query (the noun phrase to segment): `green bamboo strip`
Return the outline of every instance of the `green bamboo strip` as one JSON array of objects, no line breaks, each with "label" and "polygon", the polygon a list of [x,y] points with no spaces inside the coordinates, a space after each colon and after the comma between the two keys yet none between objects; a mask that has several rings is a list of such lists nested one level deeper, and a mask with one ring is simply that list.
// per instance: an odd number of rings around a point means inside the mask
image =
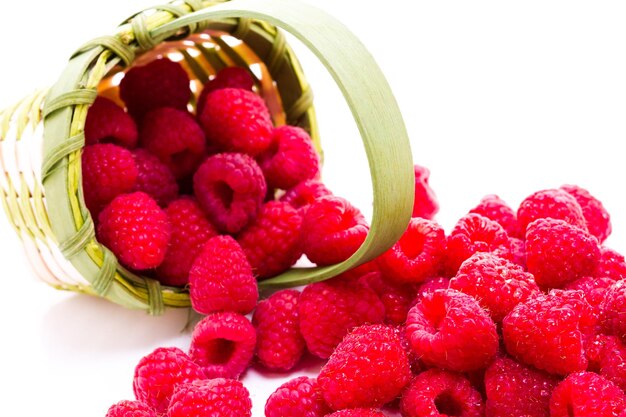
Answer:
[{"label": "green bamboo strip", "polygon": [[126,66],[130,66],[135,58],[135,54],[132,48],[131,48],[126,44],[121,41],[117,36],[104,36],[92,40],[86,43],[75,52],[75,55],[92,49],[96,47],[101,47],[108,50],[123,61]]},{"label": "green bamboo strip", "polygon": [[203,45],[199,44],[198,49],[202,55],[216,72],[217,72],[227,66],[221,58],[215,49],[216,48],[207,48]]},{"label": "green bamboo strip", "polygon": [[24,223],[27,228],[27,232],[32,239],[36,238],[41,239],[45,238],[38,226],[30,201],[31,196],[27,181],[24,176],[24,173],[20,172],[20,181],[21,187],[18,199],[20,210],[24,218]]}]

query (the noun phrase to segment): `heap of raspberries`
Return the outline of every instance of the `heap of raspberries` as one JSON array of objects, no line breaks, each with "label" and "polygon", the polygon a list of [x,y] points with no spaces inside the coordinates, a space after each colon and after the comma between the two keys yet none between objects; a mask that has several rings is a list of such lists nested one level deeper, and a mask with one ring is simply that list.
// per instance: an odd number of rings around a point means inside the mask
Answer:
[{"label": "heap of raspberries", "polygon": [[[100,97],[88,113],[83,161],[84,199],[96,222],[98,237],[126,267],[154,276],[166,285],[188,287],[193,308],[203,316],[194,328],[188,348],[160,347],[138,360],[132,385],[135,398],[111,405],[106,417],[252,416],[252,400],[259,399],[241,383],[250,367],[294,376],[265,399],[265,417],[437,417],[626,417],[626,261],[621,254],[603,244],[611,232],[610,218],[602,203],[586,190],[573,184],[529,194],[515,209],[495,194],[484,197],[447,232],[435,219],[439,206],[425,167],[416,166],[414,215],[400,241],[377,259],[326,281],[260,295],[256,282],[284,272],[304,256],[317,265],[330,265],[348,258],[363,242],[369,229],[366,219],[349,201],[335,195],[319,180],[320,161],[305,130],[290,126],[276,126],[247,69],[228,67],[209,81],[192,107],[188,76],[179,64],[163,59],[130,70],[120,84],[120,104]],[[305,356],[317,356],[322,363],[317,376],[297,374]]]}]

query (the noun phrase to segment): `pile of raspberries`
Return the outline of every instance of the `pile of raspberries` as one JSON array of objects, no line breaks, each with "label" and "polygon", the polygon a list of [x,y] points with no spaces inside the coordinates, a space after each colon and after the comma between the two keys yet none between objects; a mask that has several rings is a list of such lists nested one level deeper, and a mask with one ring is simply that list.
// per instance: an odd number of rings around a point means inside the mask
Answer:
[{"label": "pile of raspberries", "polygon": [[291,372],[306,354],[325,360],[317,378],[298,375],[278,388],[266,401],[265,417],[381,417],[400,414],[405,417],[626,417],[626,261],[622,255],[602,244],[611,232],[610,216],[600,201],[575,184],[537,191],[523,200],[516,211],[496,195],[486,196],[447,233],[434,219],[439,208],[426,168],[415,165],[415,201],[412,219],[400,240],[380,257],[334,278],[297,289],[283,289],[260,301],[257,282],[286,270],[304,255],[316,265],[328,265],[347,259],[364,241],[369,226],[358,209],[326,188],[319,178],[319,160],[305,130],[289,126],[274,127],[262,98],[256,94],[252,77],[244,68],[226,68],[207,83],[194,104],[187,76],[181,65],[163,59],[129,70],[119,86],[125,109],[101,97],[91,106],[85,128],[87,145],[83,153],[84,199],[96,222],[98,237],[126,267],[154,277],[167,285],[188,286],[193,308],[204,316],[193,329],[189,348],[160,347],[141,359],[135,369],[133,384],[135,400],[123,400],[109,408],[106,417],[183,417],[194,416],[251,417],[251,396],[239,379],[252,366],[283,373]]}]

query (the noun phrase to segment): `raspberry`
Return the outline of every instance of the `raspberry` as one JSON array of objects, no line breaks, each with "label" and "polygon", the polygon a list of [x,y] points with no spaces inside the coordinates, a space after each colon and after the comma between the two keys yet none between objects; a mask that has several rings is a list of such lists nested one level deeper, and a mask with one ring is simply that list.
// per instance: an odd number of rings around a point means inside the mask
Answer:
[{"label": "raspberry", "polygon": [[239,244],[231,236],[224,235],[211,238],[205,243],[192,265],[189,274],[190,297],[192,306],[198,313],[206,314],[223,310],[233,311],[246,314],[252,311],[256,304],[258,297],[257,283],[251,269]]},{"label": "raspberry", "polygon": [[219,312],[208,315],[197,324],[193,331],[189,354],[194,362],[203,367],[205,373],[208,378],[236,378],[247,369],[253,357],[256,341],[256,332],[249,320],[245,316],[230,312]]},{"label": "raspberry", "polygon": [[626,396],[616,385],[595,373],[587,372],[581,372],[569,375],[554,389],[550,402],[550,417],[605,417],[619,416],[626,407]]},{"label": "raspberry", "polygon": [[171,347],[169,348],[158,348],[141,359],[135,369],[134,373],[133,388],[136,398],[153,408],[157,414],[165,414],[173,392],[176,386],[183,383],[206,379],[201,367],[190,360],[189,356],[178,348]]},{"label": "raspberry", "polygon": [[565,290],[578,290],[583,292],[586,300],[596,311],[598,309],[604,298],[605,293],[614,282],[612,279],[604,277],[602,278],[596,278],[592,276],[585,276],[567,284],[564,287]]},{"label": "raspberry", "polygon": [[509,237],[509,243],[508,248],[503,247],[496,249],[493,253],[496,255],[509,260],[525,269],[526,269],[526,257],[525,244],[524,240],[517,238]]},{"label": "raspberry", "polygon": [[179,189],[175,179],[169,168],[165,165],[154,155],[143,149],[136,149],[133,154],[138,174],[135,184],[134,191],[142,191],[153,197],[161,207],[165,207],[178,196]]},{"label": "raspberry", "polygon": [[376,407],[381,406],[397,397],[410,380],[411,374],[407,355],[394,329],[384,325],[366,325],[357,328],[346,336],[337,347],[321,370],[318,379],[324,398],[331,408],[337,410],[346,408],[367,407]]},{"label": "raspberry", "polygon": [[416,164],[414,167],[415,182],[414,201],[412,217],[420,217],[432,220],[439,210],[439,205],[435,194],[429,184],[430,171],[426,168]]},{"label": "raspberry", "polygon": [[571,225],[562,220],[547,218],[537,220],[529,224],[526,233],[526,259],[528,271],[533,274],[537,283],[542,289],[559,288],[581,277],[592,274],[596,267],[600,256],[597,240],[586,231]]},{"label": "raspberry", "polygon": [[269,298],[258,303],[251,322],[256,327],[257,337],[256,355],[260,362],[269,369],[282,370],[289,370],[294,367],[303,355],[305,348],[305,342],[300,332],[298,310],[298,303],[301,292],[294,290],[282,290],[272,294]]},{"label": "raspberry", "polygon": [[498,349],[498,337],[495,324],[486,311],[482,309],[474,298],[455,290],[448,289],[436,291],[426,296],[409,311],[406,324],[406,334],[411,346],[423,362],[427,365],[460,372],[465,372],[485,368],[495,355]]},{"label": "raspberry", "polygon": [[433,221],[417,217],[411,219],[407,229],[395,245],[377,259],[378,266],[386,278],[393,282],[400,283],[417,283],[422,282],[428,278],[436,275],[445,254],[446,242],[445,232],[441,226]]},{"label": "raspberry", "polygon": [[280,199],[280,200],[288,203],[297,209],[300,209],[306,207],[321,197],[330,196],[332,195],[331,191],[319,180],[315,179],[311,179],[303,182],[288,190]]},{"label": "raspberry", "polygon": [[137,401],[122,400],[109,408],[105,417],[157,417],[157,415],[153,409],[143,402]]},{"label": "raspberry", "polygon": [[469,211],[469,213],[476,213],[495,221],[500,224],[510,237],[523,237],[523,234],[519,232],[517,217],[515,212],[506,202],[496,195],[488,195],[483,197],[478,205]]},{"label": "raspberry", "polygon": [[478,214],[470,213],[461,218],[454,227],[447,239],[446,260],[447,267],[449,275],[454,275],[462,263],[473,254],[477,252],[493,252],[497,250],[501,252],[508,252],[510,243],[508,235],[501,225],[496,222]]},{"label": "raspberry", "polygon": [[626,278],[626,262],[623,255],[614,250],[604,246],[600,246],[600,259],[593,275],[597,277],[607,277],[613,280],[620,280]]},{"label": "raspberry", "polygon": [[590,233],[597,238],[601,244],[610,234],[612,229],[609,214],[600,201],[594,197],[585,189],[575,185],[565,185],[560,188],[574,197],[581,207],[583,215],[586,221],[586,225]]},{"label": "raspberry", "polygon": [[522,201],[517,212],[519,231],[524,235],[528,225],[535,220],[542,218],[550,218],[562,220],[572,225],[587,230],[586,223],[582,210],[575,198],[565,191],[556,189],[540,190],[532,194]]},{"label": "raspberry", "polygon": [[208,217],[222,232],[237,233],[250,223],[256,216],[264,199],[267,188],[261,169],[253,159],[245,154],[229,153],[222,153],[210,157],[204,161],[193,177],[194,191],[200,205]]},{"label": "raspberry", "polygon": [[289,189],[304,181],[318,177],[320,172],[320,160],[309,135],[304,129],[293,126],[281,126],[273,130],[271,146],[257,158],[270,188]]},{"label": "raspberry", "polygon": [[626,390],[626,347],[616,336],[597,335],[590,345],[587,349],[586,353],[589,363],[587,370],[595,372],[611,381],[623,390]]},{"label": "raspberry", "polygon": [[273,127],[270,114],[263,99],[250,91],[234,88],[225,88],[213,91],[207,95],[202,106],[202,112],[198,114],[198,120],[203,129],[209,143],[216,146],[224,151],[240,152],[255,156],[266,150],[271,144]]},{"label": "raspberry", "polygon": [[202,211],[195,200],[189,197],[182,197],[172,202],[165,211],[171,226],[172,232],[169,245],[163,261],[156,271],[159,280],[166,285],[183,286],[189,282],[189,272],[195,259],[208,239],[217,235],[215,229],[206,219]]},{"label": "raspberry", "polygon": [[484,417],[484,405],[480,393],[474,389],[466,378],[456,373],[438,369],[431,369],[421,373],[414,378],[409,387],[402,395],[401,404],[402,415],[406,417],[445,417],[449,416],[470,417]]},{"label": "raspberry", "polygon": [[265,417],[323,417],[328,415],[331,411],[325,402],[316,379],[302,376],[290,380],[283,384],[270,395],[265,406]]},{"label": "raspberry", "polygon": [[288,204],[283,202],[272,201],[263,205],[254,223],[242,232],[237,239],[243,250],[256,276],[261,279],[270,277],[285,271],[294,264],[302,255],[300,230],[302,222],[302,217],[299,212]]},{"label": "raspberry", "polygon": [[429,279],[420,285],[417,290],[416,296],[411,304],[411,308],[416,304],[422,299],[429,294],[431,294],[440,289],[448,289],[449,285],[450,279],[445,277],[434,277]]},{"label": "raspberry", "polygon": [[403,324],[406,320],[411,301],[415,298],[415,290],[413,286],[407,285],[399,285],[386,282],[383,278],[380,272],[374,271],[363,275],[359,278],[368,286],[375,291],[385,308],[385,323],[399,325]]},{"label": "raspberry", "polygon": [[585,300],[582,292],[574,291],[553,290],[548,294],[541,294],[531,298],[524,302],[517,305],[502,322],[502,329],[503,339],[507,352],[524,363],[557,375],[564,375],[586,369],[587,365],[584,348],[585,339],[595,324],[596,320],[591,307]]},{"label": "raspberry", "polygon": [[524,271],[522,267],[492,254],[479,252],[464,261],[456,275],[450,280],[449,288],[457,290],[474,297],[482,307],[488,311],[494,321],[498,323],[519,303],[540,292],[532,274]]},{"label": "raspberry", "polygon": [[328,358],[339,343],[350,330],[357,326],[368,323],[372,324],[383,322],[385,313],[384,306],[374,291],[362,282],[353,279],[347,280],[340,276],[333,279],[308,285],[303,291],[300,297],[298,309],[300,320],[300,329],[309,350],[313,354],[322,358]]},{"label": "raspberry", "polygon": [[182,384],[175,390],[166,417],[216,416],[223,417],[252,417],[252,404],[248,390],[238,380],[219,378]]},{"label": "raspberry", "polygon": [[237,88],[252,91],[254,84],[254,80],[249,71],[246,69],[239,67],[226,67],[219,71],[214,78],[205,83],[197,103],[197,115],[202,114],[206,97],[209,93],[218,89],[229,88]]},{"label": "raspberry", "polygon": [[367,235],[369,228],[363,214],[346,200],[340,197],[328,196],[317,200],[308,206],[303,220],[302,231],[304,252],[310,261],[320,266],[339,263],[347,259],[361,246]]},{"label": "raspberry", "polygon": [[156,268],[164,259],[171,235],[171,228],[166,214],[151,197],[142,192],[136,192],[129,194],[124,194],[117,197],[100,213],[97,231],[98,240],[112,251],[125,266],[137,270]]},{"label": "raspberry", "polygon": [[157,59],[146,65],[133,67],[126,73],[120,84],[120,96],[125,103],[130,113],[137,121],[141,120],[146,113],[159,107],[172,107],[182,110],[186,110],[191,94],[189,77],[180,64],[166,59]]},{"label": "raspberry", "polygon": [[102,209],[118,195],[132,191],[136,182],[138,171],[131,152],[119,146],[111,144],[96,144],[84,148],[82,154],[82,171],[83,191],[85,204],[95,219]]},{"label": "raspberry", "polygon": [[551,393],[559,382],[558,378],[530,367],[525,366],[506,356],[502,356],[495,359],[487,369],[484,377],[486,393],[486,417],[495,417],[525,416],[530,417],[549,417],[549,404]]},{"label": "raspberry", "polygon": [[385,417],[385,414],[380,411],[376,409],[354,408],[356,409],[346,409],[335,412],[327,415],[326,417]]},{"label": "raspberry", "polygon": [[600,322],[603,329],[609,334],[617,336],[624,343],[626,343],[626,313],[626,281],[621,280],[614,283],[605,294],[604,298],[600,305]]},{"label": "raspberry", "polygon": [[89,108],[85,122],[84,132],[86,145],[91,145],[99,143],[113,143],[126,148],[131,149],[136,146],[138,137],[137,127],[131,117],[120,107],[112,101],[103,97],[97,97],[95,101]]},{"label": "raspberry", "polygon": [[143,120],[140,135],[140,144],[155,155],[166,165],[178,180],[194,172],[206,154],[206,145],[204,134],[191,115],[187,111],[169,107],[161,107],[146,114]]}]

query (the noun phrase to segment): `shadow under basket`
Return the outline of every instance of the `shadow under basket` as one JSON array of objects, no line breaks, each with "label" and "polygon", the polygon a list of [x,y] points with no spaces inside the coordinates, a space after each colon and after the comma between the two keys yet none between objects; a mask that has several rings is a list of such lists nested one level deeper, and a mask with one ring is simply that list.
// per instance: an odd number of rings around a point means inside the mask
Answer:
[{"label": "shadow under basket", "polygon": [[124,72],[134,65],[142,65],[161,56],[180,62],[189,74],[193,94],[189,110],[194,107],[202,85],[222,68],[232,66],[247,67],[255,80],[255,89],[268,105],[275,125],[297,125],[309,132],[320,155],[321,150],[311,91],[293,51],[286,42],[283,30],[291,33],[312,51],[326,67],[343,93],[361,134],[371,170],[374,208],[370,231],[361,248],[348,260],[330,267],[294,268],[276,277],[260,282],[261,288],[270,289],[302,285],[329,278],[376,257],[395,243],[406,229],[412,210],[414,180],[410,146],[400,111],[382,72],[366,49],[346,27],[317,8],[292,0],[248,0],[214,1],[189,0],[175,2],[143,11],[126,20],[112,35],[100,37],[82,46],[72,57],[56,84],[51,89],[35,93],[0,114],[0,157],[2,200],[7,216],[21,239],[37,276],[56,288],[100,296],[126,307],[145,310],[152,314],[161,314],[165,307],[190,307],[188,289],[163,286],[157,280],[131,272],[120,265],[112,253],[96,240],[93,221],[82,199],[81,152],[85,142],[83,130],[88,108],[99,94],[120,103],[118,86]]}]

